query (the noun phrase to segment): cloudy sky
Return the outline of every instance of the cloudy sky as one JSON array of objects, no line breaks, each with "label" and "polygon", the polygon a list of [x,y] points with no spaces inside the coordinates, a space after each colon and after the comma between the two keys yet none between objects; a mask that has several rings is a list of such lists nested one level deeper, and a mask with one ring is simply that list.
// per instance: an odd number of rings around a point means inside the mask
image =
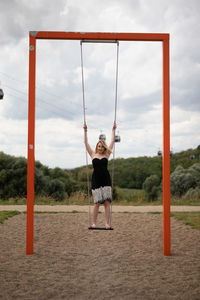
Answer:
[{"label": "cloudy sky", "polygon": [[[200,0],[100,0],[34,0],[30,1],[22,0],[0,0],[0,86],[4,91],[4,99],[0,103],[0,150],[8,154],[27,157],[28,80],[29,31],[65,31],[98,32],[141,32],[166,33],[170,34],[171,125],[171,149],[175,152],[197,147],[200,143],[200,132],[199,128],[200,110]],[[35,158],[50,167],[72,168],[85,164],[85,151],[83,141],[83,119],[80,50],[80,41],[63,41],[37,40],[36,111],[36,147]],[[120,42],[119,49],[119,72],[117,118],[117,132],[121,137],[121,142],[116,145],[116,157],[154,156],[162,146],[162,44],[158,42]],[[114,116],[116,57],[116,44],[84,43],[83,50],[85,85],[86,115],[90,145],[94,148],[100,133],[105,133],[109,143]]]}]

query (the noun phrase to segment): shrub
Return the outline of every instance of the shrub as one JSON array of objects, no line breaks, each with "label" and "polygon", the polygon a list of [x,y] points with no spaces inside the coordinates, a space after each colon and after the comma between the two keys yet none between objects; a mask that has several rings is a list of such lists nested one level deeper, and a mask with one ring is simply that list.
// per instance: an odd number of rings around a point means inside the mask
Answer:
[{"label": "shrub", "polygon": [[188,170],[189,173],[194,177],[197,184],[200,189],[200,163],[196,163],[192,165]]},{"label": "shrub", "polygon": [[56,200],[64,200],[65,196],[65,187],[64,183],[57,179],[54,179],[50,181],[49,190],[49,195],[55,199]]},{"label": "shrub", "polygon": [[160,192],[160,181],[158,176],[156,175],[152,175],[148,177],[147,177],[143,185],[143,188],[144,190],[148,201],[153,201],[157,199]]},{"label": "shrub", "polygon": [[183,197],[184,200],[195,200],[193,201],[198,200],[200,199],[200,188],[196,187],[197,188],[190,188]]},{"label": "shrub", "polygon": [[173,195],[181,197],[184,194],[191,188],[195,188],[197,184],[194,174],[192,174],[192,172],[188,170],[186,170],[180,166],[179,165],[171,175],[170,177],[171,193]]}]

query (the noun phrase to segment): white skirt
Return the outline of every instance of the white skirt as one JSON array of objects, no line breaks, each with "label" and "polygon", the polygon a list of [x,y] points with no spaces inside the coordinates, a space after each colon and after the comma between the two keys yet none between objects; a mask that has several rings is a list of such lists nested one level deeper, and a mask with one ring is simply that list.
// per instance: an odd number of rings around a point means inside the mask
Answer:
[{"label": "white skirt", "polygon": [[92,188],[92,193],[94,201],[95,204],[99,203],[102,204],[106,201],[107,201],[111,202],[112,200],[112,190],[111,186],[103,186],[105,187],[101,187],[93,190]]}]

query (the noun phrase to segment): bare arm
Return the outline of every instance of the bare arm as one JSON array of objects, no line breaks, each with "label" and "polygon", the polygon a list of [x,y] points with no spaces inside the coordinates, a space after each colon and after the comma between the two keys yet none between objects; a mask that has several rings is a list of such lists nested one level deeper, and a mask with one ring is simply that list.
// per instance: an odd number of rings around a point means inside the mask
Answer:
[{"label": "bare arm", "polygon": [[115,141],[115,131],[117,126],[115,121],[113,124],[112,132],[111,141],[109,147],[112,151]]},{"label": "bare arm", "polygon": [[87,151],[92,158],[93,152],[93,151],[88,143],[87,132],[87,127],[86,122],[83,127],[84,129],[84,141],[86,148]]}]

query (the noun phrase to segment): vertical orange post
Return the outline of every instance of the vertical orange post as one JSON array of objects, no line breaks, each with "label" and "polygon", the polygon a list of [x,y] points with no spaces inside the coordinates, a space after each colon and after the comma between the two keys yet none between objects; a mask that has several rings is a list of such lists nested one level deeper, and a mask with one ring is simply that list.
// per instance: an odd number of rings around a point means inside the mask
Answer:
[{"label": "vertical orange post", "polygon": [[163,40],[163,254],[167,256],[171,255],[171,248],[170,225],[170,104],[169,71],[169,37]]},{"label": "vertical orange post", "polygon": [[36,40],[30,33],[29,38],[29,93],[29,97],[28,120],[28,150],[27,173],[27,221],[26,244],[26,255],[33,254],[33,245],[34,215],[34,167],[35,161],[34,157],[35,147],[35,73],[36,65],[35,67],[36,57]]}]

